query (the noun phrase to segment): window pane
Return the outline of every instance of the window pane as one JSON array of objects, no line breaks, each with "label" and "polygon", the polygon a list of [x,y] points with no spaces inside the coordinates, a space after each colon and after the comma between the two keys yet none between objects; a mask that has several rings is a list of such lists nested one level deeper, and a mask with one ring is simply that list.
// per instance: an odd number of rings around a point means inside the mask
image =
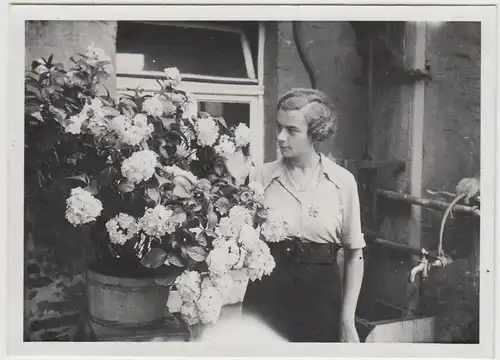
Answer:
[{"label": "window pane", "polygon": [[246,103],[234,103],[212,102],[199,102],[198,107],[199,111],[204,111],[215,117],[223,117],[227,124],[236,126],[240,123],[244,123],[248,126],[250,126],[250,104]]},{"label": "window pane", "polygon": [[240,35],[236,33],[214,30],[153,24],[129,22],[119,22],[117,34],[117,72],[142,71],[162,71],[167,67],[176,67],[183,73],[214,76],[248,78],[247,74]]}]

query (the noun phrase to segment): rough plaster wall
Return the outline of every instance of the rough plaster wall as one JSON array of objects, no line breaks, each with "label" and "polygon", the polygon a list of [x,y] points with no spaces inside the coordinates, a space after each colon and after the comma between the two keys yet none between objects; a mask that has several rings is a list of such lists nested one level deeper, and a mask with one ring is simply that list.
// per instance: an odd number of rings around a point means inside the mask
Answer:
[{"label": "rough plaster wall", "polygon": [[[301,25],[302,36],[304,40],[305,50],[312,61],[316,70],[317,88],[327,94],[335,104],[339,113],[339,121],[338,132],[331,140],[321,144],[320,150],[326,154],[330,153],[337,159],[360,159],[364,148],[365,136],[364,126],[366,107],[365,92],[364,88],[354,84],[354,79],[361,75],[361,60],[356,50],[356,38],[351,26],[348,22],[306,22]],[[311,87],[310,81],[297,53],[295,44],[292,37],[292,22],[279,22],[278,27],[278,94],[282,95],[293,87]]]},{"label": "rough plaster wall", "polygon": [[[116,50],[115,46],[116,32],[116,21],[27,21],[25,28],[25,46],[26,50],[25,65],[30,66],[31,62],[36,59],[42,57],[46,59],[52,54],[54,54],[54,62],[62,62],[67,70],[71,65],[70,57],[76,54],[85,52],[88,46],[94,44],[94,46],[102,48],[111,58],[113,65],[115,64],[115,60]],[[115,86],[116,80],[114,74],[104,83],[113,95],[115,92]]]},{"label": "rough plaster wall", "polygon": [[[462,22],[427,28],[427,56],[434,79],[427,86],[425,96],[424,148],[423,169],[423,192],[428,189],[455,192],[455,186],[462,178],[475,176],[480,170],[480,66],[481,39],[480,23],[466,23]],[[444,237],[445,252],[452,255],[458,262],[434,275],[430,282],[424,289],[427,293],[425,306],[432,309],[440,314],[440,336],[443,341],[459,340],[470,341],[479,335],[475,332],[474,318],[478,311],[478,293],[479,279],[475,276],[476,260],[474,249],[478,250],[479,240],[479,220],[472,217],[457,215],[447,222]],[[423,210],[422,215],[423,245],[435,250],[438,241],[439,229],[442,213],[428,210]],[[446,202],[451,199],[445,196]]]},{"label": "rough plaster wall", "polygon": [[264,119],[264,162],[274,161],[277,157],[276,144],[275,118],[277,109],[278,91],[277,87],[278,81],[278,69],[277,65],[278,51],[278,26],[276,22],[267,22],[265,26],[266,38],[264,53]]},{"label": "rough plaster wall", "polygon": [[[52,340],[63,341],[74,340],[77,336],[77,323],[81,309],[85,307],[85,291],[83,273],[86,263],[93,255],[89,250],[89,235],[64,222],[64,199],[52,198],[49,204],[37,203],[26,207],[25,224],[25,292],[25,322],[24,337],[26,341]],[[40,57],[47,57],[54,53],[54,61],[63,63],[66,69],[71,65],[69,57],[79,52],[83,52],[93,42],[96,47],[102,47],[115,62],[115,46],[116,22],[62,21],[34,21],[26,23],[25,34],[26,50],[25,65],[29,67],[32,61]],[[113,95],[115,92],[115,79],[113,75],[105,84]],[[44,234],[43,239],[39,234]]]}]

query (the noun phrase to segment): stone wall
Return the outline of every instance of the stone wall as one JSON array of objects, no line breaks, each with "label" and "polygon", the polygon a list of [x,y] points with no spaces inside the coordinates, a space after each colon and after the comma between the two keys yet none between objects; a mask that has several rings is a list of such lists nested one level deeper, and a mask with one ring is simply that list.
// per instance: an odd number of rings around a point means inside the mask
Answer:
[{"label": "stone wall", "polygon": [[[356,50],[356,38],[351,25],[347,22],[302,22],[300,26],[301,37],[304,41],[304,50],[314,66],[317,83],[317,89],[326,93],[331,99],[337,108],[339,115],[338,132],[332,139],[321,144],[320,150],[324,153],[339,159],[361,159],[365,145],[366,93],[364,87],[355,84],[355,79],[361,77],[361,60]],[[297,49],[293,39],[291,22],[278,22],[278,54],[277,59],[278,79],[277,84],[278,94],[282,95],[293,87],[310,87],[311,84],[306,71],[297,53]]]},{"label": "stone wall", "polygon": [[[427,39],[426,56],[434,78],[426,87],[425,100],[424,148],[422,185],[424,193],[428,190],[439,190],[455,193],[455,187],[462,178],[473,177],[480,173],[480,134],[481,128],[480,107],[481,39],[481,23],[452,22],[427,27]],[[444,250],[458,260],[452,266],[437,272],[423,288],[426,299],[424,306],[440,315],[440,337],[442,341],[466,341],[473,342],[478,340],[479,280],[477,273],[479,244],[479,218],[456,215],[446,223],[444,238]],[[424,209],[422,216],[423,245],[432,249],[437,247],[442,213]],[[452,199],[448,196],[440,196],[448,202]]]},{"label": "stone wall", "polygon": [[[31,202],[28,196],[25,205],[25,292],[25,322],[24,337],[25,341],[55,340],[68,341],[77,339],[78,322],[80,310],[85,308],[85,292],[83,272],[87,263],[93,256],[88,233],[83,230],[74,228],[64,220],[64,200],[57,193],[42,201]],[[53,53],[54,61],[63,63],[66,69],[71,65],[70,57],[77,53],[83,53],[90,44],[103,48],[115,62],[115,44],[116,22],[88,21],[28,21],[25,30],[26,51],[25,64],[29,68],[33,60],[42,57],[47,58]],[[115,92],[115,77],[110,77],[105,84],[113,95]]]}]

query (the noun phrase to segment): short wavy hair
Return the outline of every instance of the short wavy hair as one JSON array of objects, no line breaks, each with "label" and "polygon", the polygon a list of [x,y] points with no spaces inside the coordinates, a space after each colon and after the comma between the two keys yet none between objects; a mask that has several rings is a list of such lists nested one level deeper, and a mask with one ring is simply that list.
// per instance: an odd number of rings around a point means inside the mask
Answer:
[{"label": "short wavy hair", "polygon": [[336,132],[337,128],[338,115],[330,99],[323,92],[314,89],[300,88],[293,88],[281,97],[278,101],[278,110],[288,111],[305,109],[304,116],[308,125],[308,132],[313,142],[321,142],[329,138]]}]

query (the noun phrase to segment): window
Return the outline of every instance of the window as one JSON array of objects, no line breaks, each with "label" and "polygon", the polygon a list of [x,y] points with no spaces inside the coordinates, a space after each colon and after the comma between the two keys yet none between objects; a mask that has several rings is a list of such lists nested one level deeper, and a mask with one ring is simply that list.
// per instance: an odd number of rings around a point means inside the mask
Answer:
[{"label": "window", "polygon": [[156,79],[163,77],[163,68],[176,66],[184,77],[181,88],[194,94],[198,103],[198,109],[209,113],[214,116],[223,116],[228,123],[235,124],[242,122],[250,126],[252,133],[251,152],[253,160],[256,164],[261,164],[264,158],[263,131],[263,69],[264,25],[256,22],[118,22],[117,41],[117,89],[119,93],[131,88],[141,87],[146,91],[153,91],[159,88]]}]

